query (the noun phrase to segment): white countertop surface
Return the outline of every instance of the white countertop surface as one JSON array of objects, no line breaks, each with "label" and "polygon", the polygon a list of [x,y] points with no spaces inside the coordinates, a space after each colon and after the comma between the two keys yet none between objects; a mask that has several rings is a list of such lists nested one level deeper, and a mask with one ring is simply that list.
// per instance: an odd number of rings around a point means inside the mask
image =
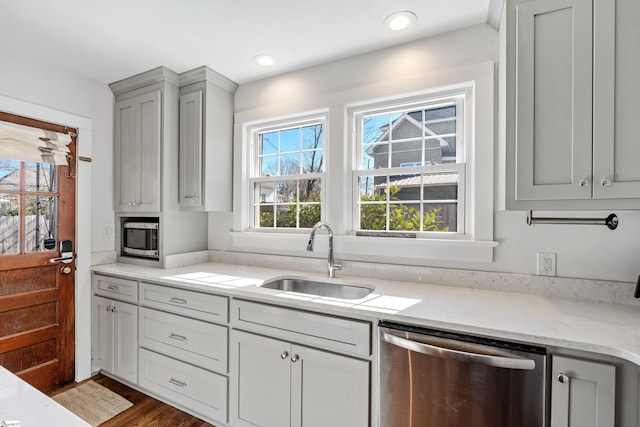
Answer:
[{"label": "white countertop surface", "polygon": [[4,368],[0,366],[0,421],[18,421],[20,427],[36,427],[53,426],[76,427],[91,427],[88,423],[39,391]]},{"label": "white countertop surface", "polygon": [[[375,287],[374,292],[361,300],[342,300],[289,293],[257,287],[266,279],[280,275],[306,276],[306,273],[229,264],[206,263],[171,269],[160,269],[124,264],[108,264],[91,267],[94,272],[146,280],[151,282],[318,311],[329,314],[406,323],[503,339],[594,352],[618,357],[640,365],[640,308],[628,305],[579,301],[565,298],[455,287],[341,276],[337,280]],[[317,273],[309,276],[321,277]]]}]

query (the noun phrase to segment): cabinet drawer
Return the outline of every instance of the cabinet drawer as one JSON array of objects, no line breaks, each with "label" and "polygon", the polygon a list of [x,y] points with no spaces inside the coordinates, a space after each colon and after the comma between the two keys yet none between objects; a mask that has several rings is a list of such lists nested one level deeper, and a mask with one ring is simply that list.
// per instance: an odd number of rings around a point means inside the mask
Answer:
[{"label": "cabinet drawer", "polygon": [[201,367],[223,373],[227,373],[227,361],[228,331],[227,327],[217,325],[193,319],[141,307],[140,312],[140,328],[139,332],[140,346],[156,351]]},{"label": "cabinet drawer", "polygon": [[194,411],[210,419],[227,423],[227,378],[211,372],[141,348],[139,354],[139,385],[144,388],[183,407]]},{"label": "cabinet drawer", "polygon": [[228,323],[228,298],[215,295],[141,282],[140,285],[140,304],[149,307],[156,308],[182,315],[213,322],[224,323]]},{"label": "cabinet drawer", "polygon": [[93,290],[95,294],[108,297],[127,302],[137,303],[138,299],[138,282],[134,280],[119,278],[98,274],[94,274],[93,279]]},{"label": "cabinet drawer", "polygon": [[370,322],[335,317],[247,301],[233,300],[231,304],[232,322],[235,327],[258,332],[290,341],[338,351],[351,353],[367,357],[371,354],[371,326]]}]

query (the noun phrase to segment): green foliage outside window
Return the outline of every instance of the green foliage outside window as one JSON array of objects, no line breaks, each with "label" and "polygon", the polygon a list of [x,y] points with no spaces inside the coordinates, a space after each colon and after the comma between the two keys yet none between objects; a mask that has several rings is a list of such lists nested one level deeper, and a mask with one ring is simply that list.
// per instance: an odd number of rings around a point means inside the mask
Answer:
[{"label": "green foliage outside window", "polygon": [[[440,214],[441,208],[436,208],[425,212],[422,219],[418,208],[400,204],[390,204],[389,219],[389,231],[420,231],[420,224],[422,220],[424,232],[433,231],[445,232],[449,231],[449,226],[445,226]],[[314,193],[309,196],[309,201],[315,203],[298,205],[295,199],[288,209],[278,212],[276,228],[296,228],[299,214],[299,228],[312,228],[321,218],[320,194]],[[367,204],[361,205],[360,229],[386,231],[386,204],[382,203],[386,201],[386,194],[382,193],[362,196],[362,202],[382,202],[378,204]],[[260,213],[260,227],[274,227],[274,213],[270,211]],[[397,186],[390,186],[392,200],[398,200],[395,196],[401,189]]]},{"label": "green foliage outside window", "polygon": [[[277,212],[277,228],[296,228],[299,215],[299,228],[312,228],[321,218],[320,193],[311,193],[306,199],[310,204],[297,204],[297,200],[295,197],[286,210]],[[274,227],[274,213],[270,211],[260,213],[260,227]]]},{"label": "green foliage outside window", "polygon": [[[420,211],[414,207],[400,203],[399,204],[389,204],[389,231],[415,231],[419,233],[421,221],[423,225],[422,231],[427,232],[435,231],[444,232],[449,231],[449,226],[444,226],[444,222],[439,214],[442,208],[435,208],[430,211],[425,211],[421,219]],[[386,204],[382,203],[386,201],[386,193],[375,193],[370,195],[363,195],[361,199],[363,202],[382,202],[375,204],[363,204],[360,208],[360,230],[375,230],[386,231]],[[399,200],[394,196],[400,191],[400,187],[391,185],[389,188],[391,200]]]}]

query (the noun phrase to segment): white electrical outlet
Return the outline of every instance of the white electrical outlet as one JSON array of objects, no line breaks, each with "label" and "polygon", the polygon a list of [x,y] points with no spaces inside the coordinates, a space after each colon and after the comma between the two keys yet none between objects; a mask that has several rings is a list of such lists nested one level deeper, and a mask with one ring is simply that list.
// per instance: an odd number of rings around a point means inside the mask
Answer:
[{"label": "white electrical outlet", "polygon": [[103,224],[101,230],[101,235],[103,238],[107,238],[115,236],[114,235],[114,224]]},{"label": "white electrical outlet", "polygon": [[540,253],[540,251],[537,255],[537,275],[556,276],[556,253]]}]

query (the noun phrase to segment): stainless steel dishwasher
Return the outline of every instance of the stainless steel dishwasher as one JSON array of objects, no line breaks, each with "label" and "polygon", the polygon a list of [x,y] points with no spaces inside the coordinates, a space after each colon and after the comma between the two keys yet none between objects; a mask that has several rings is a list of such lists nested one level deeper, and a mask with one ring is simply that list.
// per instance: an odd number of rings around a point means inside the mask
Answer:
[{"label": "stainless steel dishwasher", "polygon": [[546,418],[545,389],[546,352],[544,348],[386,322],[381,322],[379,326],[380,346],[380,427],[544,427]]}]

